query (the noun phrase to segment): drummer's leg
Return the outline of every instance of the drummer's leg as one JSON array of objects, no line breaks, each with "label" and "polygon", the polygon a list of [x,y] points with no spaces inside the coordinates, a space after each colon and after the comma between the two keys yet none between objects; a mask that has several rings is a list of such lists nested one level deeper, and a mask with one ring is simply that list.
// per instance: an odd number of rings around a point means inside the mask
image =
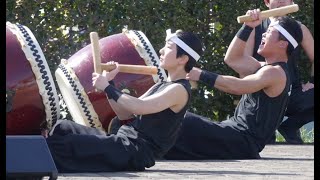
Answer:
[{"label": "drummer's leg", "polygon": [[55,134],[58,134],[63,136],[69,134],[75,134],[94,135],[105,135],[107,134],[103,131],[96,128],[89,127],[82,125],[70,120],[58,120],[57,122],[52,129],[49,134],[49,136],[51,136]]},{"label": "drummer's leg", "polygon": [[128,138],[124,136],[108,135],[96,135],[74,134],[69,134],[65,135],[55,134],[57,135],[47,137],[47,143],[51,153],[59,172],[99,172],[118,171],[122,171],[126,169],[131,167],[131,160],[133,156],[137,150],[135,146],[130,142]]}]

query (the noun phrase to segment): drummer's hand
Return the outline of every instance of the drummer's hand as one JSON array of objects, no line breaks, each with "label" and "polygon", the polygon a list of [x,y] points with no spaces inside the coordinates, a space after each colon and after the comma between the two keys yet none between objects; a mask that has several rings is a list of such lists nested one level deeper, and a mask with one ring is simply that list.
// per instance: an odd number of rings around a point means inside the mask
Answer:
[{"label": "drummer's hand", "polygon": [[193,67],[191,71],[188,73],[187,72],[186,79],[188,80],[195,81],[199,81],[200,75],[202,71],[200,68]]},{"label": "drummer's hand", "polygon": [[92,82],[93,86],[97,88],[98,90],[102,90],[103,91],[109,84],[108,80],[109,82],[107,75],[109,73],[104,70],[102,73],[103,74],[93,73],[92,76]]},{"label": "drummer's hand", "polygon": [[114,69],[108,73],[107,72],[108,81],[110,81],[114,79],[117,74],[118,74],[120,69],[119,66],[118,62],[111,61],[106,63],[109,65],[114,65],[117,67]]},{"label": "drummer's hand", "polygon": [[314,84],[309,82],[308,82],[304,84],[302,84],[302,91],[305,92],[309,90],[314,88]]},{"label": "drummer's hand", "polygon": [[248,10],[246,13],[246,15],[250,15],[250,17],[254,20],[252,21],[244,22],[244,24],[253,28],[254,28],[262,23],[262,19],[260,13],[261,15],[260,10],[261,9],[255,9],[251,10]]}]

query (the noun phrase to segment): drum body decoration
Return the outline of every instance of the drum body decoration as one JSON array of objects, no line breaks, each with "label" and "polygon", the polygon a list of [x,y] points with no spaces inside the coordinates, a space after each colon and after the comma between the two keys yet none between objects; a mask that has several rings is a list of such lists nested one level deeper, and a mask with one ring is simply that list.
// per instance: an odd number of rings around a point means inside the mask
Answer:
[{"label": "drum body decoration", "polygon": [[[79,124],[100,129],[106,131],[111,120],[115,115],[114,111],[111,108],[104,92],[98,91],[92,86],[92,74],[94,70],[93,56],[91,44],[78,51],[67,60],[62,60],[61,63],[55,73],[56,79],[64,100],[74,121]],[[101,63],[105,63],[111,61],[115,61],[121,64],[156,66],[158,70],[157,75],[148,75],[120,73],[115,77],[114,81],[116,87],[124,92],[136,97],[138,97],[144,93],[153,85],[159,81],[165,81],[167,77],[165,71],[159,65],[160,63],[159,58],[146,36],[140,31],[130,30],[124,29],[122,33],[111,35],[103,38],[99,40]]]},{"label": "drum body decoration", "polygon": [[54,82],[48,65],[44,55],[35,37],[28,27],[18,24],[13,24],[7,21],[6,26],[6,103],[6,134],[11,135],[40,134],[40,126],[50,129],[59,117],[59,100]]}]

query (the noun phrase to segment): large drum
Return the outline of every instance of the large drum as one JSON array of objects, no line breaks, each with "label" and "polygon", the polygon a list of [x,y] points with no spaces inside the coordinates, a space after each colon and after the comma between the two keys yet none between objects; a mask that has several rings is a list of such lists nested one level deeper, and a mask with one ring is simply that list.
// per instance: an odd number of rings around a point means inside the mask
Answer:
[{"label": "large drum", "polygon": [[50,129],[57,119],[59,114],[59,100],[57,94],[56,89],[49,67],[42,51],[35,37],[28,27],[18,24],[13,24],[7,21],[6,26],[6,105],[6,134],[11,135],[40,134],[40,125],[44,126]]},{"label": "large drum", "polygon": [[[91,45],[88,45],[66,60],[62,60],[62,61],[55,73],[57,82],[66,104],[74,121],[80,124],[100,129],[106,131],[111,120],[115,115],[109,104],[104,92],[96,91],[92,84],[92,74],[94,70],[92,49]],[[130,30],[124,29],[122,33],[108,36],[99,40],[101,56],[101,63],[105,63],[111,61],[115,61],[121,64],[155,66],[159,69],[157,75],[152,76],[144,75],[120,73],[115,77],[114,81],[117,88],[133,96],[138,97],[148,90],[156,82],[161,81],[165,81],[167,77],[165,71],[159,67],[159,59],[155,51],[146,36],[140,31]]]}]

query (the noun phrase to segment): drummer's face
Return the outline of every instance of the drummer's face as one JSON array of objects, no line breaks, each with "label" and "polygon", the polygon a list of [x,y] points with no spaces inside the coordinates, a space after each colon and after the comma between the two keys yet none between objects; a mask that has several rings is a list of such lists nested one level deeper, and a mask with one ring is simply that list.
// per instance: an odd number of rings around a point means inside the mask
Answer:
[{"label": "drummer's face", "polygon": [[262,38],[261,43],[259,47],[257,53],[265,57],[268,57],[273,54],[278,54],[278,51],[282,49],[280,48],[278,48],[283,46],[282,40],[279,39],[280,34],[278,30],[271,26],[269,26],[266,32],[262,34]]},{"label": "drummer's face", "polygon": [[269,9],[272,9],[281,7],[291,5],[293,2],[293,0],[264,0],[265,3],[268,8],[269,6]]},{"label": "drummer's face", "polygon": [[166,67],[173,63],[177,58],[176,59],[177,53],[177,48],[176,44],[169,40],[170,41],[166,41],[166,43],[164,47],[159,51],[160,53],[160,67],[166,69]]}]

